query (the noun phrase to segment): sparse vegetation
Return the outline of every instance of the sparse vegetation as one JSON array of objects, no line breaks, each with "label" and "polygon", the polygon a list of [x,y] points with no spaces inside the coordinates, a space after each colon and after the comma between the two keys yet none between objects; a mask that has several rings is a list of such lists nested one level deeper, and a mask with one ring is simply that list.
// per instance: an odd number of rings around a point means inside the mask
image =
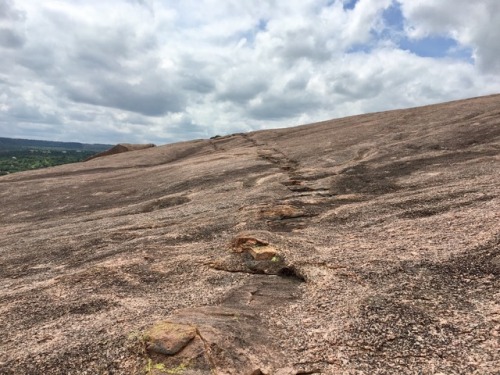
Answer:
[{"label": "sparse vegetation", "polygon": [[146,366],[146,374],[149,375],[154,375],[154,370],[164,371],[166,370],[165,365],[161,363],[155,365],[151,359],[148,359]]},{"label": "sparse vegetation", "polygon": [[93,145],[70,142],[56,142],[18,139],[0,138],[0,176],[12,173],[23,171],[49,167],[82,161],[97,153],[108,149],[111,145]]},{"label": "sparse vegetation", "polygon": [[[168,368],[162,363],[157,363],[155,364],[152,359],[149,358],[146,365],[145,372],[146,370],[146,375],[164,374],[175,375],[179,375],[184,373],[188,366],[186,364],[182,363],[179,365],[174,367]],[[159,370],[157,371],[154,370]]]},{"label": "sparse vegetation", "polygon": [[68,150],[50,150],[35,149],[29,150],[0,152],[0,175],[4,175],[17,172],[49,167],[82,161],[96,153],[92,151]]},{"label": "sparse vegetation", "polygon": [[166,370],[167,374],[181,374],[187,369],[187,365],[183,364],[180,364],[180,365],[170,369]]}]

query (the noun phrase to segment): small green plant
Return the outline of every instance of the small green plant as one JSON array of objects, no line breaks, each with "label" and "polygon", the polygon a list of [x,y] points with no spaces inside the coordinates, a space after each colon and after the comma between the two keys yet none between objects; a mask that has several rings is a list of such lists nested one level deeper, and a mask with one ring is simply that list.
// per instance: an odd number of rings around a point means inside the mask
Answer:
[{"label": "small green plant", "polygon": [[148,359],[145,367],[145,371],[147,375],[151,375],[152,373],[152,371],[153,367],[152,369],[153,364],[151,359],[149,357]]},{"label": "small green plant", "polygon": [[164,371],[165,369],[165,365],[161,363],[153,365],[153,368],[156,369]]},{"label": "small green plant", "polygon": [[279,262],[281,260],[279,256],[275,255],[277,256],[273,256],[271,260],[271,262]]},{"label": "small green plant", "polygon": [[153,363],[152,359],[149,358],[146,364],[145,370],[146,374],[147,375],[153,375],[155,374],[154,370],[158,370],[165,374],[177,375],[181,375],[187,368],[188,367],[186,364],[182,363],[178,366],[167,369],[165,365],[163,363],[159,363],[155,364]]},{"label": "small green plant", "polygon": [[166,370],[166,373],[169,374],[181,374],[187,369],[187,365],[186,365],[182,363],[178,366],[177,367]]},{"label": "small green plant", "polygon": [[[153,371],[154,370],[166,371],[166,368],[164,364],[163,363],[153,364],[153,361],[149,358],[147,362],[145,370],[147,375],[152,375],[154,374]],[[167,373],[169,373],[168,371],[167,369]]]}]

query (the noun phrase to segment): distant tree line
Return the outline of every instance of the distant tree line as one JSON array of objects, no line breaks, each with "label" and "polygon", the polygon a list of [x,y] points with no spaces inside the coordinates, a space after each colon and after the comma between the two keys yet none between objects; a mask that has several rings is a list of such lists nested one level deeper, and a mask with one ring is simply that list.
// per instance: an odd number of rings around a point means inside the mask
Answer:
[{"label": "distant tree line", "polygon": [[35,149],[30,150],[6,151],[0,151],[0,175],[4,175],[17,172],[42,168],[71,163],[83,161],[97,152],[93,151],[77,150],[57,150]]},{"label": "distant tree line", "polygon": [[37,140],[19,139],[0,137],[0,152],[7,151],[14,151],[35,149],[60,150],[73,150],[88,151],[101,152],[109,149],[113,145],[103,144],[87,144],[75,142],[69,142],[47,141]]},{"label": "distant tree line", "polygon": [[42,140],[15,139],[0,137],[0,175],[4,175],[17,172],[42,168],[82,161],[95,154],[110,149],[112,145],[100,144],[86,144],[74,142],[40,141]]}]

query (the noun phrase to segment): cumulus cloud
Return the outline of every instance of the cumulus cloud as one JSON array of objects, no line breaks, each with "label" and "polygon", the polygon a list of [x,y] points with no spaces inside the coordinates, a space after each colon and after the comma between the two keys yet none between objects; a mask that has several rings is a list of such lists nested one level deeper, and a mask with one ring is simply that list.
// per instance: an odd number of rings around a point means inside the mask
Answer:
[{"label": "cumulus cloud", "polygon": [[16,9],[12,1],[4,0],[4,2],[0,3],[0,48],[14,49],[22,47],[25,42],[25,36],[23,30],[24,13]]},{"label": "cumulus cloud", "polygon": [[170,83],[162,78],[155,80],[154,77],[146,77],[147,80],[141,79],[137,82],[131,83],[125,82],[119,77],[109,76],[95,82],[90,83],[86,81],[79,80],[62,84],[63,93],[73,102],[77,102],[120,109],[138,113],[148,116],[161,116],[171,112],[180,112],[184,107],[182,92],[178,92],[170,87]]},{"label": "cumulus cloud", "polygon": [[18,0],[2,0],[0,6],[0,131],[3,136],[30,137],[91,142],[167,142],[263,128],[288,126],[358,113],[419,105],[496,92],[500,89],[500,48],[497,42],[500,31],[500,6],[497,0],[464,1],[435,0],[291,0],[287,2],[216,0],[157,1],[153,0],[57,1],[30,2]]},{"label": "cumulus cloud", "polygon": [[500,44],[498,40],[500,33],[500,3],[496,0],[478,0],[473,2],[465,0],[442,0],[438,1],[426,0],[419,1],[399,0],[406,20],[406,30],[409,36],[416,39],[436,35],[446,36],[454,39],[462,45],[472,48],[479,68],[486,72],[500,74]]}]

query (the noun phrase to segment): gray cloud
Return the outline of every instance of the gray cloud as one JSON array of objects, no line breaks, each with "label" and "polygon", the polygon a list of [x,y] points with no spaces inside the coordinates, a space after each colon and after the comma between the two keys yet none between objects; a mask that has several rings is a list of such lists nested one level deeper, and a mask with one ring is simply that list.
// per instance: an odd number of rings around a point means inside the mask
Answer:
[{"label": "gray cloud", "polygon": [[46,79],[52,76],[52,74],[56,74],[61,62],[58,58],[53,49],[47,46],[28,44],[24,49],[24,53],[16,56],[16,63],[20,67],[24,67],[30,70],[37,75],[45,77]]},{"label": "gray cloud", "polygon": [[24,36],[16,31],[8,28],[0,28],[0,45],[1,47],[10,48],[19,48],[23,46],[25,42]]},{"label": "gray cloud", "polygon": [[40,109],[40,108],[33,105],[26,105],[22,102],[18,102],[10,107],[8,111],[6,111],[6,117],[9,119],[19,121],[25,123],[42,124],[46,124],[57,125],[61,123],[60,118],[56,114],[52,113],[47,113]]},{"label": "gray cloud", "polygon": [[170,112],[178,112],[183,110],[185,103],[185,93],[177,87],[174,82],[177,78],[172,79],[158,67],[157,48],[157,38],[150,32],[139,32],[133,29],[132,25],[121,24],[111,27],[105,24],[93,28],[82,21],[75,21],[74,16],[63,14],[58,10],[45,10],[46,20],[52,21],[47,27],[49,33],[63,28],[69,30],[57,40],[48,38],[37,44],[31,43],[27,49],[33,53],[20,56],[20,64],[32,70],[35,74],[44,76],[44,82],[73,102],[119,109],[138,113],[147,116],[162,116]]},{"label": "gray cloud", "polygon": [[136,84],[131,84],[124,82],[119,79],[105,79],[90,85],[83,83],[71,83],[64,89],[68,98],[77,102],[115,108],[138,113],[148,116],[161,116],[171,112],[179,112],[183,110],[184,106],[184,99],[181,93],[176,92],[170,88],[168,83],[162,80],[156,81],[142,81]]},{"label": "gray cloud", "polygon": [[25,13],[17,9],[12,1],[4,0],[0,4],[0,47],[11,49],[16,49],[22,47],[25,42],[25,36],[23,30],[25,18]]},{"label": "gray cloud", "polygon": [[223,88],[219,91],[217,95],[218,99],[228,101],[234,102],[240,104],[244,104],[262,92],[265,92],[269,86],[268,83],[261,79],[256,79],[253,77],[243,77],[240,79],[231,80],[225,84]]},{"label": "gray cloud", "polygon": [[383,81],[381,75],[375,75],[367,77],[362,77],[356,74],[358,72],[352,71],[348,71],[338,75],[332,83],[331,88],[334,93],[342,95],[350,99],[355,100],[370,98],[379,95],[383,88]]},{"label": "gray cloud", "polygon": [[303,93],[290,93],[266,94],[253,103],[250,104],[247,109],[247,113],[249,117],[259,120],[276,120],[293,117],[305,113],[315,112],[321,104],[321,100],[313,94],[305,92]]},{"label": "gray cloud", "polygon": [[0,20],[10,20],[17,21],[24,20],[25,18],[25,12],[21,11],[17,9],[16,8],[13,1],[11,0],[2,0],[2,2],[0,2]]},{"label": "gray cloud", "polygon": [[297,75],[293,77],[286,83],[285,87],[286,91],[290,90],[294,91],[299,90],[297,91],[305,90],[309,81],[309,77],[306,77],[302,75]]},{"label": "gray cloud", "polygon": [[332,52],[328,46],[326,36],[315,31],[315,25],[307,25],[309,26],[289,30],[282,34],[280,39],[276,43],[274,53],[280,56],[285,63],[289,64],[299,59],[307,59],[309,60],[323,62],[331,58]]},{"label": "gray cloud", "polygon": [[208,77],[200,76],[196,74],[192,74],[186,73],[181,78],[181,87],[187,90],[196,92],[202,94],[206,94],[212,92],[215,88],[215,84],[214,80]]}]

